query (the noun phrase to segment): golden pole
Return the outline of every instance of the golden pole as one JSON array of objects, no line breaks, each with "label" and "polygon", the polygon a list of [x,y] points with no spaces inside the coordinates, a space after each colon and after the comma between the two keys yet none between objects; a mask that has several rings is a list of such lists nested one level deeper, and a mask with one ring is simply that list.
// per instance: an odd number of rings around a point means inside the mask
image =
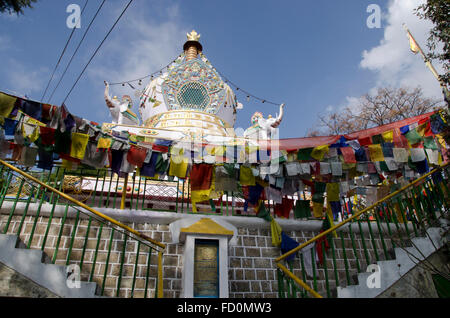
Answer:
[{"label": "golden pole", "polygon": [[122,190],[122,194],[121,201],[120,209],[123,210],[125,209],[125,204],[127,192],[128,180],[128,174],[126,174]]},{"label": "golden pole", "polygon": [[159,251],[158,254],[158,284],[157,288],[158,290],[157,294],[157,298],[163,298],[163,271],[162,260],[162,256],[163,256],[161,251]]},{"label": "golden pole", "polygon": [[409,29],[407,27],[405,23],[404,22],[403,27],[404,29],[412,40],[414,41],[427,67],[428,67],[435,77],[439,82],[442,87],[445,87],[443,82],[436,70],[429,59],[427,58],[422,49],[411,33]]},{"label": "golden pole", "polygon": [[277,266],[292,279],[296,282],[302,287],[314,296],[314,297],[319,298],[323,298],[322,296],[315,291],[304,282],[298,278],[292,273],[283,265],[279,263],[277,263]]}]

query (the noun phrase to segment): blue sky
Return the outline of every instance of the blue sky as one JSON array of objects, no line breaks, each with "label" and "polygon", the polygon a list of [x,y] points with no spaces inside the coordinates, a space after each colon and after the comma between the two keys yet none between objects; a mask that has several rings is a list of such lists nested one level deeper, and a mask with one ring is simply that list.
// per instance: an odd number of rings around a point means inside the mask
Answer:
[{"label": "blue sky", "polygon": [[[355,104],[360,96],[381,86],[421,86],[426,96],[441,98],[439,86],[418,56],[411,54],[401,23],[406,22],[417,39],[424,48],[430,24],[415,17],[411,11],[424,0],[349,0],[343,1],[321,0],[309,1],[241,0],[215,1],[197,0],[175,1],[153,0],[135,0],[91,64],[65,104],[73,114],[98,122],[110,122],[110,116],[103,100],[104,80],[111,82],[123,81],[147,75],[166,65],[180,53],[188,32],[194,29],[200,33],[205,54],[218,70],[243,89],[261,98],[286,104],[286,116],[280,128],[281,138],[303,137],[317,122],[317,115]],[[86,0],[39,0],[32,9],[28,9],[20,16],[0,14],[0,57],[1,63],[0,90],[40,100],[58,58],[71,31],[66,25],[68,4],[84,5]],[[60,105],[87,61],[129,0],[108,0],[93,25],[61,85],[50,102],[56,105]],[[81,28],[76,31],[50,89],[51,93],[101,1],[90,0],[81,21]],[[278,107],[251,100],[236,92],[245,109],[239,112],[236,127],[248,128],[253,112],[261,111],[265,116],[278,113]],[[378,4],[382,11],[381,28],[368,28],[366,22],[371,13],[366,10],[370,4]],[[134,94],[129,87],[113,86],[113,95]],[[133,108],[137,112],[137,101]]]}]

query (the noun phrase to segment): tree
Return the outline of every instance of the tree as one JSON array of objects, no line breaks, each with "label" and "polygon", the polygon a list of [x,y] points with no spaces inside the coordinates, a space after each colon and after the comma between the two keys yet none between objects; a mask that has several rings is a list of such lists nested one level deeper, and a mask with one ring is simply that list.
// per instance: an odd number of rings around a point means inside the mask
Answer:
[{"label": "tree", "polygon": [[[418,87],[413,89],[401,88],[379,88],[375,94],[366,94],[359,99],[357,105],[348,106],[341,110],[318,116],[320,131],[321,135],[340,135],[387,124],[397,121],[427,113],[437,109],[443,104],[440,101],[424,97],[421,88]],[[318,135],[317,130],[309,132],[309,136]]]},{"label": "tree", "polygon": [[32,8],[32,3],[36,2],[38,0],[0,0],[0,12],[2,13],[7,12],[10,14],[14,13],[19,14],[23,14],[23,9],[29,7],[27,8]]},{"label": "tree", "polygon": [[[434,25],[430,32],[430,35],[427,42],[427,45],[431,52],[427,54],[429,59],[440,61],[443,65],[446,73],[440,76],[447,87],[450,83],[450,18],[449,20],[450,12],[450,1],[446,0],[426,0],[428,1],[415,9],[415,14],[422,19],[430,20]],[[443,51],[438,53],[436,49],[441,43],[443,46]]]}]

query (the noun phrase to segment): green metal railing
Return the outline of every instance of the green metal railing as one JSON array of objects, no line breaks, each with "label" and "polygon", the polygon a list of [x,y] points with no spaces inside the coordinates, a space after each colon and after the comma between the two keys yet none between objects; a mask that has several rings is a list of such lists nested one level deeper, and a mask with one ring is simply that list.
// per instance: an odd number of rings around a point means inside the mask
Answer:
[{"label": "green metal railing", "polygon": [[[390,194],[381,200],[357,213],[335,226],[328,229],[276,259],[278,283],[279,298],[336,297],[336,286],[344,287],[358,283],[352,278],[371,264],[381,260],[388,260],[394,258],[394,247],[404,248],[411,245],[411,238],[421,236],[426,236],[426,230],[432,226],[439,226],[439,219],[447,217],[450,210],[449,173],[449,163],[419,178],[408,185]],[[297,256],[294,260],[285,260],[293,254]],[[322,260],[317,263],[316,256]],[[308,259],[310,266],[305,266]],[[300,273],[294,276],[294,272]]]},{"label": "green metal railing", "polygon": [[[99,296],[127,297],[163,297],[162,259],[165,245],[130,227],[103,214],[63,192],[65,174],[63,168],[59,167],[51,173],[25,172],[10,164],[0,160],[0,234],[16,234],[29,249],[41,249],[48,257],[47,262],[60,265],[79,265],[82,280],[97,283]],[[132,265],[133,270],[127,270]]]},{"label": "green metal railing", "polygon": [[[68,170],[59,165],[55,165],[51,171],[37,169],[27,172],[44,182],[50,184],[54,187],[93,208],[106,208],[115,209],[134,210],[169,212],[189,214],[194,214],[191,203],[190,184],[189,179],[167,178],[163,180],[142,177],[134,173],[122,178],[108,169],[100,169],[80,168],[75,171]],[[245,200],[241,192],[224,192],[220,198],[203,202],[197,204],[198,214],[233,216],[257,216],[250,207],[247,214],[244,210]],[[11,201],[16,201],[14,196],[10,193],[2,200]],[[36,203],[36,197],[32,197],[31,203]],[[61,201],[57,201],[56,205],[62,205]],[[22,197],[18,198],[19,202],[23,201]],[[269,208],[274,206],[269,204]]]}]

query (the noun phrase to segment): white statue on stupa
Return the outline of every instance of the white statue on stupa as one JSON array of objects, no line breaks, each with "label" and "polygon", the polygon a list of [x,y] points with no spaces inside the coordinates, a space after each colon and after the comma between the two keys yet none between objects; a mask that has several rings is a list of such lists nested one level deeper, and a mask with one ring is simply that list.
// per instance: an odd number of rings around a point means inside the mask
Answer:
[{"label": "white statue on stupa", "polygon": [[132,112],[132,100],[130,96],[126,95],[123,96],[121,102],[115,95],[112,99],[109,93],[109,83],[105,81],[105,89],[104,96],[106,104],[110,111],[113,120],[112,123],[115,124],[124,125],[139,126],[139,120],[135,113]]},{"label": "white statue on stupa", "polygon": [[281,123],[284,115],[284,111],[285,104],[280,105],[280,114],[276,117],[272,117],[270,114],[266,120],[261,112],[257,112],[252,116],[251,120],[252,126],[247,129],[244,133],[244,137],[249,138],[267,140],[275,138],[277,135],[277,129]]}]

